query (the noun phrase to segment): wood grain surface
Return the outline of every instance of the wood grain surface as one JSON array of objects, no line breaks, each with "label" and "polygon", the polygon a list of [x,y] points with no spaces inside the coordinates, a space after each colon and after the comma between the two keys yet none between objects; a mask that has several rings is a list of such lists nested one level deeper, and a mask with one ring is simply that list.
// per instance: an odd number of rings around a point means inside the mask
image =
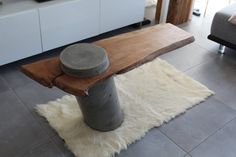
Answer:
[{"label": "wood grain surface", "polygon": [[[58,58],[54,58],[47,60],[40,61],[35,63],[22,66],[22,71],[27,75],[36,81],[50,88],[52,84],[57,87],[71,94],[78,96],[83,96],[87,95],[90,87],[91,87],[99,81],[103,80],[115,74],[123,73],[128,71],[154,59],[158,56],[162,54],[186,45],[194,41],[194,37],[190,34],[171,24],[162,24],[151,27],[146,28],[136,31],[120,35],[102,40],[95,42],[95,44],[102,47],[107,51],[110,63],[109,68],[103,73],[93,77],[85,78],[78,78],[70,76],[58,71],[58,67],[59,63]],[[52,72],[54,67],[57,72],[55,73]],[[43,63],[47,61],[47,64]],[[48,65],[51,63],[53,65]],[[46,71],[46,74],[43,72]],[[50,70],[46,69],[50,68]],[[40,71],[37,69],[41,69]]]},{"label": "wood grain surface", "polygon": [[156,10],[155,19],[157,23],[160,23],[160,19],[162,10],[162,6],[163,0],[158,0],[156,7]]},{"label": "wood grain surface", "polygon": [[171,23],[175,25],[181,24],[188,21],[190,13],[192,6],[193,0],[170,0],[169,8],[168,11],[167,22]]}]

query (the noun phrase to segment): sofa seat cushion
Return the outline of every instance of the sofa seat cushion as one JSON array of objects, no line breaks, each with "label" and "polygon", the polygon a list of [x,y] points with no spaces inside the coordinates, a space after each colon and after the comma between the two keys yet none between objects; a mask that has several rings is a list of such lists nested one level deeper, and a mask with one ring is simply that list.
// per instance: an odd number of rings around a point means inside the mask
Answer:
[{"label": "sofa seat cushion", "polygon": [[236,44],[236,37],[235,39],[236,33],[236,26],[232,24],[228,21],[231,16],[235,13],[236,8],[236,4],[233,4],[217,12],[214,17],[212,24],[211,31],[211,35],[215,36],[216,37],[229,42],[233,44]]}]

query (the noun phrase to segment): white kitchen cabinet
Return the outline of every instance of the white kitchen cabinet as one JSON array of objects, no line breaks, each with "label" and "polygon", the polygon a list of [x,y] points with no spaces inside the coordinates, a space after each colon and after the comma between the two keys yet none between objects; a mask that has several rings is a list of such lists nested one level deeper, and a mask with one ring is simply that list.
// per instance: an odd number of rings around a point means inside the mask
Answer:
[{"label": "white kitchen cabinet", "polygon": [[145,0],[100,0],[101,2],[101,33],[107,32],[115,29],[119,28],[135,23],[143,21],[144,15],[145,4]]},{"label": "white kitchen cabinet", "polygon": [[52,49],[75,42],[94,36],[99,34],[100,14],[100,5],[99,0],[77,0],[73,1],[66,1],[63,3],[53,5],[46,7],[39,8],[40,19],[41,27],[42,39],[43,51],[46,51]]},{"label": "white kitchen cabinet", "polygon": [[1,16],[0,17],[0,65],[1,65],[18,60],[24,58],[37,54],[42,52],[41,42],[40,29],[39,23],[38,12],[37,10],[27,10],[29,11],[25,11],[18,13],[9,15]]},{"label": "white kitchen cabinet", "polygon": [[5,0],[0,8],[0,66],[18,60],[40,53],[89,38],[100,34],[138,22],[142,21],[144,17],[145,0],[55,0],[42,3],[38,3],[33,0]]}]

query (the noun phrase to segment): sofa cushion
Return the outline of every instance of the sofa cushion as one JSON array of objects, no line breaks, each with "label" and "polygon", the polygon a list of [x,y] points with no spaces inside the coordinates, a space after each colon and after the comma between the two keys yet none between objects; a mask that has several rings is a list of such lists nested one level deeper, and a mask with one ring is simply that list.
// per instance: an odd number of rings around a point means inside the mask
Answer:
[{"label": "sofa cushion", "polygon": [[236,26],[232,24],[228,21],[231,16],[235,13],[236,9],[236,4],[232,4],[224,8],[216,13],[212,22],[211,31],[211,35],[216,37],[220,39],[228,42],[234,44],[236,44],[236,37],[235,39],[236,33]]}]

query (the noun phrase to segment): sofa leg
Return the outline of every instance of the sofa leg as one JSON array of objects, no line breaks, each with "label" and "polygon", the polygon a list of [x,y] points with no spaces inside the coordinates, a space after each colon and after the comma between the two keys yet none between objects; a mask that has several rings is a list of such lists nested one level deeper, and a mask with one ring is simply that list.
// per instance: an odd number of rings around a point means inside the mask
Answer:
[{"label": "sofa leg", "polygon": [[220,44],[218,52],[221,54],[224,54],[225,52],[225,46],[221,44]]}]

